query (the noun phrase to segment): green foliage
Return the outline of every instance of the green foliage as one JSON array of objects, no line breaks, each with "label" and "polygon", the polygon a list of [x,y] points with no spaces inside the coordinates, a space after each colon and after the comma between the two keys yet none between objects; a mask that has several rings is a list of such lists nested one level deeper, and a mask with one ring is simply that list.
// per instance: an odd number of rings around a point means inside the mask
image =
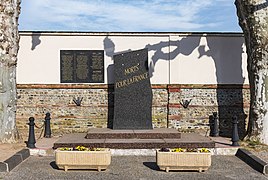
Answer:
[{"label": "green foliage", "polygon": [[254,146],[261,145],[261,142],[257,140],[258,141],[248,141],[248,145],[250,146]]},{"label": "green foliage", "polygon": [[258,140],[254,139],[246,139],[248,140],[241,141],[238,143],[246,149],[250,151],[257,151],[255,152],[262,151],[268,151],[268,146],[264,144],[263,144],[257,139]]}]

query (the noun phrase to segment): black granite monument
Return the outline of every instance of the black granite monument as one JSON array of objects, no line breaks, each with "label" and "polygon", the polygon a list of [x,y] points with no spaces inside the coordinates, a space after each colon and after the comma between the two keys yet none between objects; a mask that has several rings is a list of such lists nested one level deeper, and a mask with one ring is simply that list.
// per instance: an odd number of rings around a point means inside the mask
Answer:
[{"label": "black granite monument", "polygon": [[148,48],[140,50],[118,54],[113,56],[114,62],[114,78],[115,82],[114,101],[114,112],[113,129],[152,129],[152,92],[148,68]]}]

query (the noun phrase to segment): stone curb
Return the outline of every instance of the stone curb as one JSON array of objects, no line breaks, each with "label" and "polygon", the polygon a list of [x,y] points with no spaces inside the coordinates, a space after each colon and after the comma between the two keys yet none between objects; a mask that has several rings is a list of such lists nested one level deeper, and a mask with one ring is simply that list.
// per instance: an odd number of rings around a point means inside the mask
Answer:
[{"label": "stone curb", "polygon": [[262,160],[256,156],[252,154],[252,153],[245,149],[239,148],[236,154],[237,158],[238,157],[253,168],[254,169],[264,174],[268,174],[268,163]]},{"label": "stone curb", "polygon": [[238,149],[238,147],[232,147],[228,148],[214,148],[210,149],[212,153],[212,155],[226,155],[231,156],[231,155],[233,156],[237,153]]},{"label": "stone curb", "polygon": [[54,156],[54,150],[51,148],[31,148],[33,149],[29,149],[31,157],[32,156]]},{"label": "stone curb", "polygon": [[[111,152],[112,156],[155,156],[156,154],[156,149],[111,149]],[[212,155],[235,155],[237,152],[238,148],[237,147],[235,148],[207,148],[211,151]],[[54,156],[54,150],[50,148],[49,149],[39,148],[32,148],[34,149],[30,149],[30,155],[35,156]]]},{"label": "stone curb", "polygon": [[30,156],[30,150],[28,149],[22,149],[22,150],[18,152],[3,162],[0,162],[0,172],[9,172],[22,162]]}]

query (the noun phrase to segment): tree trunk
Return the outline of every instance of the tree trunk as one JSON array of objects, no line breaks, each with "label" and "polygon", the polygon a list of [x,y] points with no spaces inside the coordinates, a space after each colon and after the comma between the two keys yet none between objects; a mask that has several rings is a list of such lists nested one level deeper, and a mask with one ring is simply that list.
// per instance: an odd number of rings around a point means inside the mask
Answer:
[{"label": "tree trunk", "polygon": [[250,100],[250,110],[248,130],[248,137],[253,140],[257,140],[265,144],[268,144],[268,0],[236,0],[235,2],[237,9],[237,14],[239,19],[239,23],[244,33],[247,50],[248,76],[249,74],[250,92],[251,97]]},{"label": "tree trunk", "polygon": [[16,127],[16,70],[17,56],[19,45],[18,23],[18,19],[20,11],[20,0],[0,0],[0,62],[0,142],[4,142],[9,143],[16,142],[18,138],[18,133]]}]

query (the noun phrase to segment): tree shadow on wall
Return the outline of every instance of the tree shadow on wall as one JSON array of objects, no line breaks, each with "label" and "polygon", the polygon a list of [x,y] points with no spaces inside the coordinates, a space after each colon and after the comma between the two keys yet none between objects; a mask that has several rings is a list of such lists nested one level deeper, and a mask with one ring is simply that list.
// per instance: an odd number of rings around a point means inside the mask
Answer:
[{"label": "tree shadow on wall", "polygon": [[[151,78],[153,76],[154,68],[157,63],[159,60],[170,61],[174,60],[179,54],[185,55],[189,55],[198,47],[199,47],[201,37],[189,38],[187,37],[189,36],[184,36],[186,37],[182,37],[180,40],[172,41],[162,41],[156,44],[148,44],[144,47],[142,48],[147,48],[149,53],[149,51],[153,51],[152,60],[149,65],[149,72]],[[115,52],[115,43],[107,36],[106,36],[103,42],[104,46],[105,54],[109,57],[113,58],[114,55],[132,51],[131,49],[126,50],[118,52]],[[164,48],[170,48],[174,49],[172,51],[164,52]],[[112,78],[107,82],[112,84],[113,83],[113,79]],[[181,47],[180,44],[184,44],[184,47]],[[114,75],[112,74],[108,74],[108,76],[110,75]]]},{"label": "tree shadow on wall", "polygon": [[[243,86],[245,79],[243,76],[242,67],[242,57],[244,40],[241,38],[234,38],[232,39],[224,37],[206,37],[207,45],[209,50],[205,50],[205,45],[200,45],[201,37],[193,36],[190,38],[186,36],[177,41],[161,42],[157,44],[151,45],[147,45],[148,50],[156,51],[155,52],[152,57],[152,61],[150,65],[151,75],[152,76],[154,69],[155,64],[160,60],[172,60],[176,58],[179,54],[186,55],[190,55],[197,47],[199,52],[198,60],[204,55],[212,58],[215,64],[217,85],[216,94],[217,98],[220,134],[222,136],[231,137],[232,133],[232,117],[237,115],[239,122],[238,126],[239,130],[239,135],[241,139],[245,136],[246,132],[246,125],[245,121],[247,116],[244,111],[243,90]],[[174,50],[169,53],[164,53],[163,50],[164,47],[169,47]]]},{"label": "tree shadow on wall", "polygon": [[[191,39],[187,36],[180,39],[181,40],[171,41],[162,41],[159,43],[151,45],[151,44],[146,45],[145,48],[148,48],[148,51],[154,51],[154,53],[152,57],[152,61],[150,63],[149,67],[149,71],[150,77],[152,77],[155,70],[154,69],[156,68],[154,68],[156,64],[159,60],[171,61],[175,59],[179,54],[186,55],[190,55],[199,45],[200,41],[200,37],[191,38]],[[172,51],[164,52],[164,48],[168,48],[167,47],[170,49],[172,48],[173,49]],[[186,45],[186,47],[183,47],[179,45],[182,44]]]},{"label": "tree shadow on wall", "polygon": [[[216,89],[218,109],[219,121],[220,135],[223,136],[230,137],[232,129],[232,117],[237,115],[239,122],[239,134],[242,138],[245,134],[245,122],[246,116],[244,112],[243,95],[243,87],[244,79],[242,71],[242,55],[243,51],[242,47],[244,42],[242,38],[240,39],[235,38],[230,40],[230,38],[206,37],[208,50],[205,49],[206,45],[200,45],[201,36],[185,36],[178,40],[174,41],[164,41],[154,44],[148,44],[144,47],[153,52],[152,59],[149,65],[149,69],[150,77],[152,77],[154,72],[155,66],[159,60],[170,61],[174,60],[179,54],[186,55],[190,55],[197,47],[199,52],[198,60],[203,56],[207,56],[212,58],[214,62],[216,71],[217,89]],[[114,88],[111,84],[113,83],[113,66],[111,65],[107,70],[109,86],[109,94],[108,127],[111,127],[113,116],[113,96]],[[106,55],[112,58],[115,54],[132,51],[130,49],[124,51],[115,53],[115,44],[108,36],[104,40],[104,47]],[[164,52],[164,48],[169,48],[168,52]],[[235,47],[230,51],[230,47]],[[231,87],[230,84],[234,84]]]},{"label": "tree shadow on wall", "polygon": [[[180,40],[172,41],[161,41],[160,43],[154,44],[147,44],[144,48],[148,48],[148,51],[153,51],[152,61],[151,59],[149,66],[149,76],[151,77],[153,76],[154,68],[157,62],[160,60],[168,61],[173,60],[180,54],[186,55],[190,55],[193,51],[195,49],[199,46],[200,38],[201,37],[195,37],[194,39],[190,39],[186,37],[181,38]],[[113,64],[107,68],[108,94],[108,121],[107,126],[108,128],[112,128],[113,124],[114,106],[114,84],[113,86],[114,81],[113,77],[114,69]],[[131,49],[125,50],[126,51],[115,52],[115,43],[107,36],[106,36],[103,41],[104,49],[106,56],[113,58],[114,55],[132,51]],[[174,50],[166,52],[165,53],[164,48],[169,48],[170,50],[170,47]],[[181,43],[187,45],[183,48],[180,48],[179,44]],[[169,114],[169,112],[167,109],[167,113]]]},{"label": "tree shadow on wall", "polygon": [[[205,50],[205,46],[199,46],[198,50],[200,55],[199,58],[206,56],[211,57],[214,61],[216,71],[217,87],[216,91],[217,97],[218,108],[219,124],[220,136],[231,137],[232,133],[232,117],[237,116],[239,121],[238,126],[239,132],[239,136],[242,140],[246,133],[245,121],[246,115],[244,111],[243,92],[243,85],[245,78],[243,77],[242,66],[242,55],[243,51],[242,47],[244,42],[242,38],[236,38],[232,39],[223,37],[224,38],[206,37],[207,43],[209,50]],[[226,82],[228,86],[224,85]]]},{"label": "tree shadow on wall", "polygon": [[32,33],[32,44],[31,49],[32,51],[35,50],[36,47],[41,44],[41,40],[40,39],[41,33]]}]

